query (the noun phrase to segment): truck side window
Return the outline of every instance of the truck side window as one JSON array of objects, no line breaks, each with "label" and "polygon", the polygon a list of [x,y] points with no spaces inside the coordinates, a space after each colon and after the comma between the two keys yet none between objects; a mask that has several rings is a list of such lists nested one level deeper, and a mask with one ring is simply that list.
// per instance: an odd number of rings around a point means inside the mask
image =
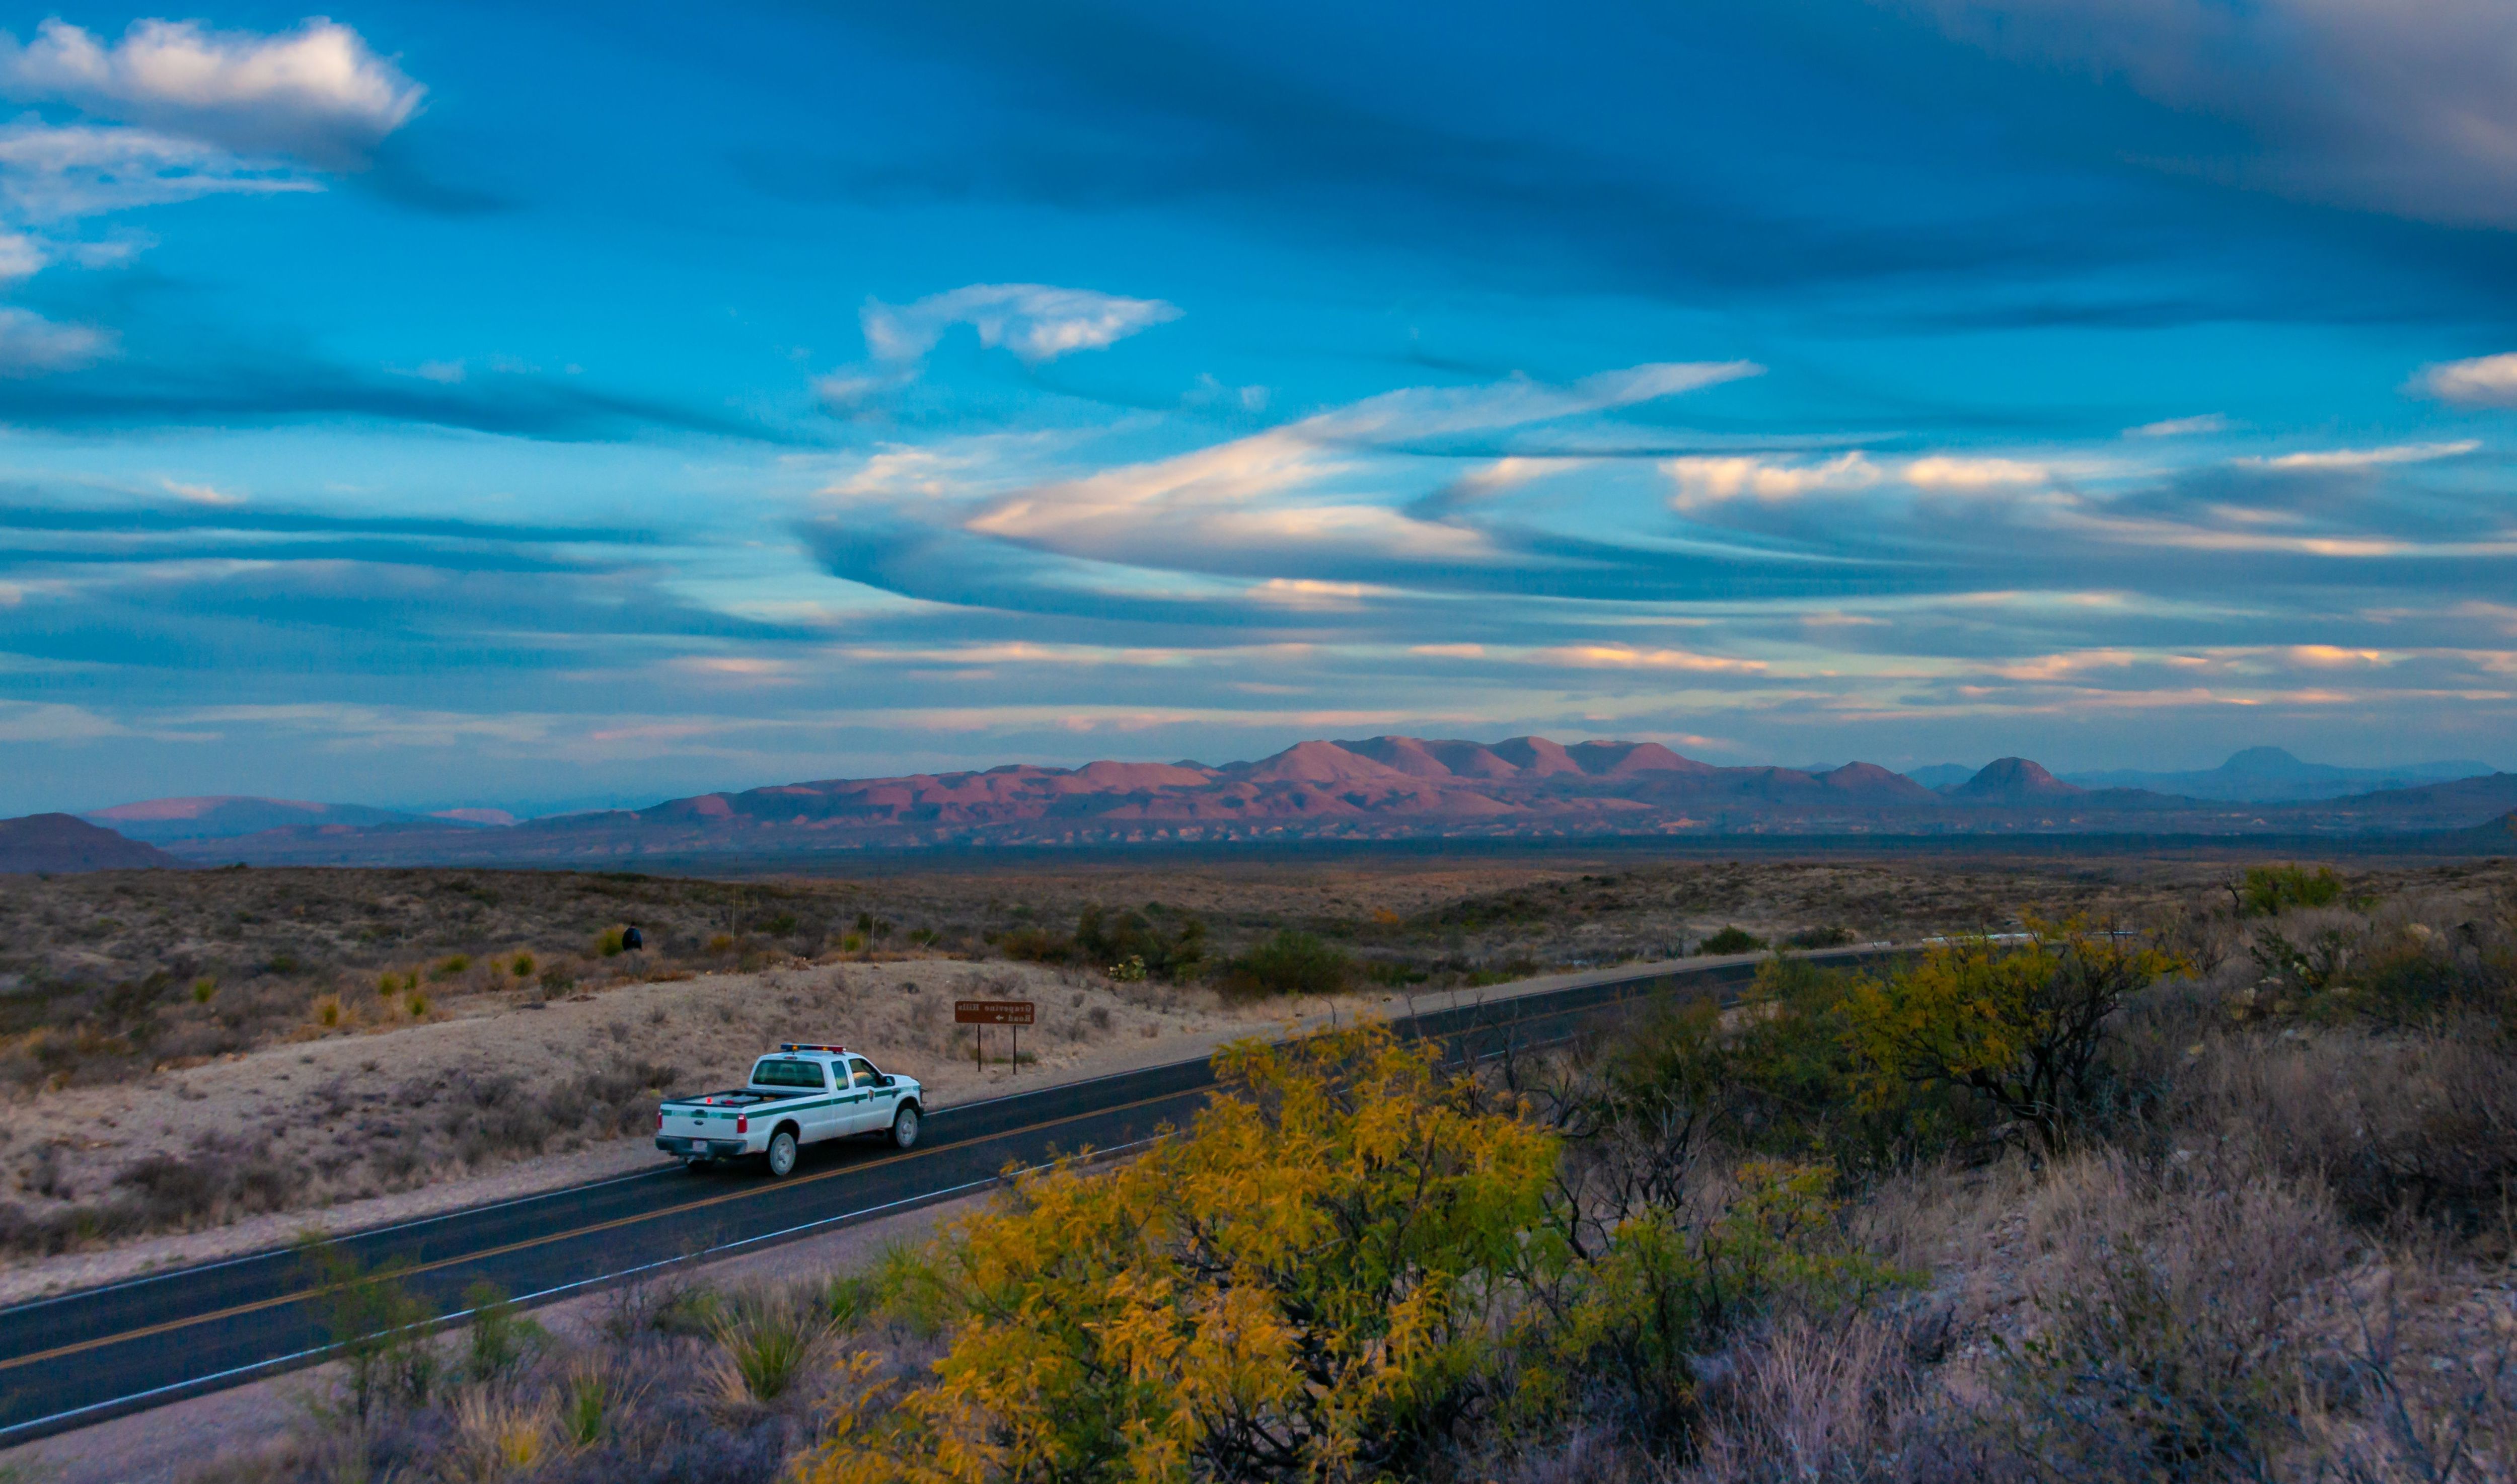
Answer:
[{"label": "truck side window", "polygon": [[870,1087],[877,1084],[878,1077],[870,1063],[863,1059],[851,1057],[847,1065],[851,1086],[859,1087]]}]

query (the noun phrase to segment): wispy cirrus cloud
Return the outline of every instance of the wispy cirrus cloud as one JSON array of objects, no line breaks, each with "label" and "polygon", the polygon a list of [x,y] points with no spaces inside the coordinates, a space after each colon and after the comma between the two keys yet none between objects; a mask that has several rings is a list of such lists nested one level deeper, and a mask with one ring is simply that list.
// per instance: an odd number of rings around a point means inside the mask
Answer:
[{"label": "wispy cirrus cloud", "polygon": [[2307,450],[2278,455],[2241,457],[2233,462],[2242,467],[2293,472],[2365,470],[2399,464],[2426,463],[2472,453],[2482,445],[2477,439],[2449,442],[2394,445],[2373,447]]},{"label": "wispy cirrus cloud", "polygon": [[2224,414],[2208,413],[2157,421],[2124,429],[2123,437],[2150,439],[2198,436],[2229,431],[2232,425]]},{"label": "wispy cirrus cloud", "polygon": [[970,325],[982,346],[1007,349],[1027,363],[1037,363],[1079,351],[1102,349],[1134,333],[1180,318],[1182,311],[1165,301],[1131,298],[1089,290],[1039,284],[973,284],[897,307],[871,300],[860,316],[870,354],[877,360],[892,362],[919,360],[931,350],[949,327]]},{"label": "wispy cirrus cloud", "polygon": [[826,409],[842,414],[866,413],[918,380],[922,361],[952,328],[968,325],[983,348],[1007,350],[1026,366],[1036,366],[1070,354],[1102,349],[1151,327],[1179,318],[1184,312],[1168,302],[1037,283],[971,284],[898,306],[870,298],[859,315],[869,360],[817,377],[813,389]]}]

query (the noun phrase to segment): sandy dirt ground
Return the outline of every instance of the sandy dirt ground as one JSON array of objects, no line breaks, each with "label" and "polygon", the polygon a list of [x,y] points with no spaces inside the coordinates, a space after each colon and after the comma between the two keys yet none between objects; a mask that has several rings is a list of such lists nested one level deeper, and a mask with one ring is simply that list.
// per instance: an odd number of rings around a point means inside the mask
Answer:
[{"label": "sandy dirt ground", "polygon": [[[0,1272],[0,1303],[152,1269],[283,1244],[302,1231],[363,1228],[644,1168],[661,1159],[645,1135],[656,1095],[740,1085],[752,1057],[782,1040],[842,1041],[921,1081],[936,1109],[1008,1090],[1203,1055],[1232,1038],[1276,1032],[1301,1006],[1228,1006],[1210,993],[1028,965],[912,959],[780,969],[622,986],[539,1005],[476,996],[440,1020],[275,1045],[113,1085],[69,1088],[17,1101],[9,1110],[6,1159],[23,1192],[46,1178],[62,1202],[109,1197],[118,1172],[150,1156],[193,1157],[244,1135],[300,1166],[304,1199],[279,1211],[11,1264]],[[547,1152],[481,1137],[482,1121],[583,1069],[637,1063],[671,1069],[668,1086],[633,1090],[626,1136],[573,1131]],[[1003,1065],[1009,1033],[989,1031],[990,1066],[973,1065],[968,1030],[952,1024],[955,997],[1032,998],[1042,1023],[1023,1034],[1020,1071]]]},{"label": "sandy dirt ground", "polygon": [[[1233,1007],[1188,992],[1075,982],[1057,985],[1088,1016],[1096,1001],[1121,1000],[1136,1018],[1107,1040],[1049,1041],[1041,1063],[1011,1068],[893,1058],[892,1065],[932,1081],[940,1106],[1209,1054],[1227,1041],[1252,1035],[1282,1036],[1338,1022],[1484,1002],[1658,967],[1739,961],[1703,958],[1546,977],[1480,989]],[[501,1169],[311,1212],[282,1213],[24,1264],[0,1278],[0,1292],[15,1299],[282,1243],[311,1228],[346,1231],[649,1167],[660,1158],[641,1135],[569,1155],[518,1162]],[[173,1404],[0,1452],[0,1481],[11,1467],[49,1484],[172,1484],[220,1454],[248,1455],[304,1421],[313,1401],[338,1383],[331,1367],[318,1367]],[[924,973],[920,996],[947,973],[980,966],[930,961],[788,971],[622,989],[589,1002],[556,1004],[533,1014],[487,1014],[307,1047],[273,1048],[224,1065],[308,1066],[297,1058],[330,1046],[346,1056],[386,1041],[405,1056],[544,1055],[606,1034],[599,1009],[685,1008],[688,996],[719,996],[733,987],[783,996],[798,985],[842,983],[860,1002]],[[860,1268],[888,1245],[917,1242],[987,1199],[978,1195],[892,1215],[688,1270],[703,1281],[724,1288]],[[535,1320],[561,1335],[594,1324],[610,1298],[598,1293],[536,1308]],[[739,1075],[755,1043],[726,1032],[727,1063]],[[1033,970],[1036,993],[1058,981],[1055,971]],[[1173,1006],[1133,1001],[1175,998]]]},{"label": "sandy dirt ground", "polygon": [[[633,1131],[543,1154],[488,1152],[470,1163],[441,1151],[399,1190],[361,1190],[413,1142],[444,1146],[447,1126],[468,1115],[462,1094],[506,1078],[528,1087],[550,1080],[551,1070],[627,1054],[678,1068],[673,1091],[738,1085],[754,1055],[783,1039],[840,1039],[924,1083],[933,1107],[1204,1056],[1234,1039],[1280,1036],[1328,1022],[1528,993],[1595,975],[1560,975],[1473,990],[1229,1005],[1209,992],[1029,965],[916,959],[805,967],[632,985],[534,1008],[480,1001],[444,1020],[271,1047],[117,1085],[64,1089],[21,1102],[11,1110],[14,1156],[51,1148],[53,1165],[84,1172],[73,1196],[107,1195],[115,1172],[152,1154],[181,1154],[245,1130],[287,1130],[276,1146],[316,1170],[305,1204],[194,1229],[110,1243],[0,1267],[0,1304],[111,1281],[159,1268],[286,1245],[304,1233],[359,1230],[648,1168],[661,1159],[646,1134],[655,1094],[640,1094]],[[951,1018],[954,997],[1033,998],[1042,1023],[1024,1035],[1020,1070],[1002,1064],[1011,1038],[992,1029],[989,1066],[974,1066]]]},{"label": "sandy dirt ground", "polygon": [[[341,1382],[338,1366],[320,1366],[183,1401],[0,1452],[0,1480],[47,1484],[177,1484],[220,1457],[249,1457],[306,1421],[318,1399],[335,1393]],[[865,1222],[745,1255],[682,1271],[700,1281],[725,1289],[860,1270],[887,1246],[923,1242],[944,1223],[981,1205],[985,1196],[972,1196]],[[536,1308],[533,1319],[563,1338],[590,1333],[616,1298],[612,1293],[597,1293]]]}]

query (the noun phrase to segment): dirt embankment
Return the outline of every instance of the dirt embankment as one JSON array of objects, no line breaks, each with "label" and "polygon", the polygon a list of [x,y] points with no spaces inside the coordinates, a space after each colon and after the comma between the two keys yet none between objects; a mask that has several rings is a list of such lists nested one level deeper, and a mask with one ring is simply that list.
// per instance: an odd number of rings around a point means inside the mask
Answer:
[{"label": "dirt embankment", "polygon": [[[1292,1006],[1229,1006],[1203,991],[1024,965],[916,959],[788,968],[630,985],[545,1002],[480,996],[440,1020],[276,1045],[108,1085],[73,1087],[16,1100],[0,1138],[0,1168],[16,1191],[21,1224],[56,1223],[66,1251],[47,1256],[23,1250],[0,1275],[0,1301],[286,1241],[304,1226],[364,1226],[644,1167],[661,1158],[646,1139],[660,1095],[738,1083],[757,1052],[784,1039],[841,1040],[922,1081],[939,1107],[1012,1087],[1196,1056],[1232,1038],[1274,1031]],[[971,1031],[952,1023],[954,997],[1032,998],[1041,1022],[1022,1036],[1020,1073],[1004,1065],[1012,1038],[991,1030],[985,1070],[973,1064]],[[122,1222],[179,1229],[115,1239],[107,1212]]]}]

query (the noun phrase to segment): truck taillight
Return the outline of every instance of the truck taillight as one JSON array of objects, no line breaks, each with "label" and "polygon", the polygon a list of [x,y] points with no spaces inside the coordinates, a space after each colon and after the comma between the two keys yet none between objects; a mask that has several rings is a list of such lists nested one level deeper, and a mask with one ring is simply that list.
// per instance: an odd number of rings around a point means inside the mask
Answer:
[{"label": "truck taillight", "polygon": [[747,1133],[747,1116],[738,1116],[735,1131],[740,1135]]},{"label": "truck taillight", "polygon": [[657,1127],[660,1133],[664,1124],[664,1116],[660,1108],[657,1118]]}]

